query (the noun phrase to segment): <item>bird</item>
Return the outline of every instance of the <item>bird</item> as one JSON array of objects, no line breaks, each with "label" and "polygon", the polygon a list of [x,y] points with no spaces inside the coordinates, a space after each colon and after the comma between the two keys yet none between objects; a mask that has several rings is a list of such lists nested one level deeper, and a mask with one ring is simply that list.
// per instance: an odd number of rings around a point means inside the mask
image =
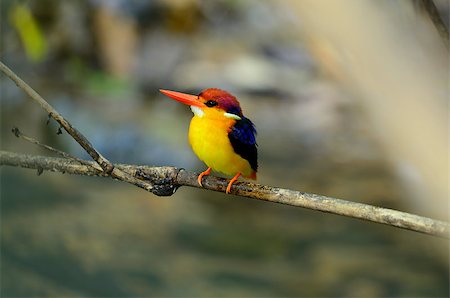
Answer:
[{"label": "bird", "polygon": [[198,184],[203,187],[202,182],[202,178],[210,174],[212,170],[229,176],[233,176],[229,182],[226,189],[226,193],[230,194],[233,183],[241,176],[249,179],[256,180],[258,167],[257,154],[256,131],[255,126],[252,121],[244,116],[238,100],[233,95],[226,91],[216,88],[209,88],[202,91],[197,95],[193,95],[169,90],[160,89],[160,92],[169,97],[184,104],[189,105],[194,115],[190,123],[188,137],[191,146],[194,152],[200,160],[204,162],[208,168],[200,174],[197,179]]}]

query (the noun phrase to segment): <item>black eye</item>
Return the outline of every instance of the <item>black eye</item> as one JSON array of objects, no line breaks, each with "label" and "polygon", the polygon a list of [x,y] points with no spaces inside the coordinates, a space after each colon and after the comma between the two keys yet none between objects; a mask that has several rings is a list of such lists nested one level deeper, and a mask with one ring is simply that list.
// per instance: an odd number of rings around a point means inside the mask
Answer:
[{"label": "black eye", "polygon": [[215,101],[213,100],[209,100],[204,104],[208,107],[213,107],[218,105],[219,104]]}]

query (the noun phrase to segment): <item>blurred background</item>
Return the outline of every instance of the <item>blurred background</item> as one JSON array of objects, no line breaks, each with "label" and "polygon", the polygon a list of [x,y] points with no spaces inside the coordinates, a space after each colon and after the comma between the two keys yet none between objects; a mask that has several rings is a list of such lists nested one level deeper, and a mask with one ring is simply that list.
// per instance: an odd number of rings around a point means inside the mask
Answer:
[{"label": "blurred background", "polygon": [[[259,152],[259,183],[310,192],[404,211],[448,221],[448,49],[424,8],[427,1],[347,1],[169,0],[69,0],[1,0],[1,60],[23,78],[92,142],[112,162],[176,166],[200,172],[206,168],[193,154],[186,139],[191,114],[188,108],[157,93],[160,87],[195,94],[207,87],[226,89],[238,97],[245,114],[257,125]],[[392,296],[445,297],[449,295],[448,240],[310,210],[261,202],[197,189],[181,188],[172,197],[160,198],[129,185],[106,179],[45,172],[40,176],[28,169],[1,167],[1,296],[6,297],[263,297],[338,296],[383,297]],[[84,158],[89,158],[65,132],[57,136],[58,127],[53,120],[47,125],[47,114],[2,74],[1,81],[1,150],[33,154],[52,155],[19,139],[10,132],[13,127],[52,146]],[[433,1],[448,27],[449,2]]]}]

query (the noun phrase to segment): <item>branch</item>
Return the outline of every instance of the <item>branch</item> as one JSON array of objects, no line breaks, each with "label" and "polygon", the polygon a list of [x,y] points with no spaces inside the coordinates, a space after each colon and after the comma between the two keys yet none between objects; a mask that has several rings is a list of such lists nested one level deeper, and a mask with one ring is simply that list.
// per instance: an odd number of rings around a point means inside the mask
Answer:
[{"label": "branch", "polygon": [[124,172],[119,169],[115,169],[113,164],[99,153],[85,137],[65,119],[46,101],[34,90],[14,73],[13,71],[0,61],[0,70],[12,80],[15,82],[18,87],[28,94],[30,98],[36,101],[49,115],[59,123],[74,140],[78,142],[93,159],[103,170],[107,174],[115,178],[137,186],[149,191],[152,191],[153,185],[145,181],[137,179],[134,177]]},{"label": "branch", "polygon": [[[246,182],[236,182],[233,186],[231,193],[244,197],[299,207],[355,218],[405,229],[449,239],[450,226],[448,223],[399,211],[324,196]],[[174,167],[156,167],[120,164],[114,166],[134,177],[149,180],[158,189],[159,195],[171,195],[181,186],[200,187],[196,181],[199,174]],[[94,168],[95,163],[86,161],[83,165],[74,160],[65,158],[55,158],[40,156],[34,156],[0,151],[0,165],[5,165],[73,174],[92,176],[109,176],[103,172],[100,172]],[[225,192],[227,184],[227,179],[210,176],[205,176],[203,182],[204,189]]]},{"label": "branch", "polygon": [[[111,177],[135,185],[160,196],[170,196],[181,186],[200,187],[197,182],[198,174],[173,167],[154,167],[130,165],[113,164],[99,153],[83,135],[77,130],[37,93],[6,66],[0,62],[0,70],[12,80],[45,110],[86,150],[96,163],[87,161],[74,160],[73,158],[54,158],[39,156],[33,156],[8,152],[0,150],[0,165],[5,165],[36,169],[39,175],[44,170],[82,175]],[[448,223],[399,211],[312,194],[246,182],[235,182],[231,192],[236,195],[261,200],[326,212],[392,226],[445,238],[449,238],[450,227]],[[225,192],[228,181],[222,178],[209,176],[204,178],[203,187],[210,190]],[[102,172],[97,168],[96,164],[100,165]]]},{"label": "branch", "polygon": [[[25,135],[16,127],[15,126],[12,130],[12,131],[15,136],[33,144],[57,154],[65,158],[67,158],[75,160],[82,164],[86,164],[86,161],[78,158],[67,153],[59,150],[50,146],[40,143],[39,141],[35,139]],[[88,166],[89,165],[93,164],[88,162]],[[101,167],[98,171],[102,171]],[[97,167],[99,167],[98,164]]]},{"label": "branch", "polygon": [[443,41],[448,50],[449,46],[449,33],[448,29],[446,25],[443,21],[436,6],[433,1],[434,0],[422,0],[418,2],[418,3],[428,15],[437,30]]}]

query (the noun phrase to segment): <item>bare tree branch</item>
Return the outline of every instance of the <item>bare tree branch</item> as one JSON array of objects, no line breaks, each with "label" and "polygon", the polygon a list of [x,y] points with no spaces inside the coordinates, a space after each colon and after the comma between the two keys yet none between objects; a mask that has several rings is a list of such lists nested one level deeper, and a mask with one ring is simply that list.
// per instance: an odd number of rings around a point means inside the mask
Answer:
[{"label": "bare tree branch", "polygon": [[[87,161],[84,160],[71,155],[67,153],[42,143],[35,139],[25,135],[16,127],[15,126],[12,130],[12,131],[15,136],[33,144],[57,154],[65,158],[72,159],[77,161],[81,164],[86,164]],[[100,168],[97,164],[93,164],[89,162],[88,165],[90,166],[94,166],[98,168],[98,171],[102,172],[101,166]]]},{"label": "bare tree branch", "polygon": [[429,17],[433,23],[442,39],[448,50],[449,47],[449,33],[448,29],[446,25],[443,21],[435,4],[432,0],[418,0],[417,5],[423,9]]},{"label": "bare tree branch", "polygon": [[29,97],[39,103],[43,109],[65,129],[69,135],[82,146],[85,150],[102,169],[105,173],[110,175],[114,178],[130,183],[152,192],[153,185],[145,181],[137,179],[124,172],[119,169],[115,169],[113,164],[99,153],[86,138],[65,119],[46,101],[33,89],[20,78],[10,69],[0,61],[0,70],[13,81],[14,81],[19,88],[29,95]]},{"label": "bare tree branch", "polygon": [[[114,165],[97,151],[90,142],[29,86],[0,61],[0,70],[12,80],[34,100],[38,102],[89,154],[104,171],[99,171],[94,162],[74,160],[73,158],[54,158],[39,156],[33,156],[15,153],[0,151],[0,165],[5,165],[35,169],[40,173],[44,170],[50,171],[83,175],[111,177],[135,185],[160,196],[170,196],[181,186],[199,187],[197,180],[199,174],[172,167],[154,167],[118,164]],[[233,186],[231,193],[245,197],[326,212],[392,226],[445,238],[449,238],[450,227],[449,223],[394,210],[312,194],[246,182],[236,182]],[[222,178],[206,176],[202,185],[204,189],[225,192],[228,181]]]},{"label": "bare tree branch", "polygon": [[[399,211],[324,196],[246,182],[237,182],[233,185],[232,193],[239,196],[304,208],[350,217],[383,224],[445,238],[449,238],[450,227],[448,223]],[[114,165],[131,176],[149,180],[158,190],[159,195],[171,195],[181,186],[200,187],[197,182],[198,173],[196,173],[173,167],[156,167],[120,164]],[[103,172],[99,172],[93,167],[96,163],[87,161],[85,165],[71,159],[36,156],[0,151],[0,165],[5,165],[81,175],[96,176],[109,176]],[[215,191],[224,192],[228,183],[226,179],[210,176],[206,176],[203,183],[204,188]]]}]

